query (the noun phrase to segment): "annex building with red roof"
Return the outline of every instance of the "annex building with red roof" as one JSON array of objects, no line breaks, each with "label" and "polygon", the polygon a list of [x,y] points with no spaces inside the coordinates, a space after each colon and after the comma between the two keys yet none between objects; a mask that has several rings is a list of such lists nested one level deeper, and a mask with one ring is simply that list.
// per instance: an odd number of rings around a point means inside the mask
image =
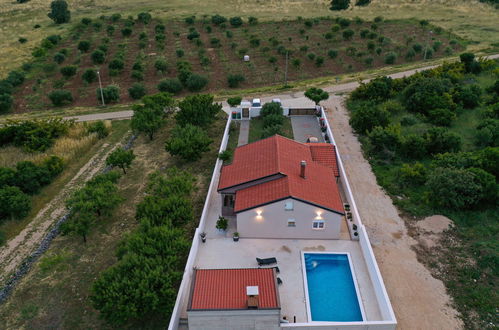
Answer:
[{"label": "annex building with red roof", "polygon": [[277,135],[236,148],[232,163],[222,167],[218,186],[218,190],[222,198],[222,216],[235,216],[237,221],[237,230],[240,236],[250,238],[337,239],[340,235],[341,222],[344,214],[343,204],[337,182],[339,175],[335,149],[334,145],[326,143],[302,143]]}]

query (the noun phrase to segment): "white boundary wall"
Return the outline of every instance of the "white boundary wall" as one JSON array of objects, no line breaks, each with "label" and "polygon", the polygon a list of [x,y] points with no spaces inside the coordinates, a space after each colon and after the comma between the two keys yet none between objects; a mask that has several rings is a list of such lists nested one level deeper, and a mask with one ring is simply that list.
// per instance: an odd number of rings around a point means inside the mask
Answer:
[{"label": "white boundary wall", "polygon": [[[186,264],[181,284],[178,292],[176,301],[170,320],[168,330],[174,330],[178,329],[179,321],[180,321],[181,309],[184,304],[184,300],[188,298],[190,279],[192,275],[194,263],[197,255],[200,242],[200,235],[204,230],[209,201],[209,197],[215,188],[216,182],[215,178],[217,174],[221,169],[223,161],[217,158],[213,172],[209,188],[206,197],[201,217],[198,226],[195,231],[191,247]],[[228,142],[230,126],[232,121],[230,114],[228,118],[219,150],[219,153],[225,150]]]}]

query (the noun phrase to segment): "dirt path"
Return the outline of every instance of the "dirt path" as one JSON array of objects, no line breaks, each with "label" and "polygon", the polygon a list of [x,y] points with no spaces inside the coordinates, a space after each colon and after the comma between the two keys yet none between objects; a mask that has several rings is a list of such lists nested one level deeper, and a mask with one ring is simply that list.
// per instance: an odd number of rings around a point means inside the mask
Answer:
[{"label": "dirt path", "polygon": [[37,248],[40,242],[55,221],[56,222],[66,211],[64,201],[75,189],[81,186],[103,168],[107,156],[117,145],[104,144],[98,153],[91,158],[65,186],[36,216],[17,236],[6,243],[0,250],[0,283],[3,283],[13,271],[15,271],[24,259]]},{"label": "dirt path", "polygon": [[329,100],[324,103],[337,145],[342,157],[347,175],[361,216],[366,227],[390,298],[397,318],[399,329],[458,329],[463,327],[457,313],[450,305],[450,299],[442,282],[434,278],[429,271],[417,260],[417,256],[411,247],[418,243],[409,236],[404,222],[399,215],[389,196],[385,194],[381,187],[377,185],[375,177],[368,162],[363,157],[359,141],[353,133],[348,122],[348,114],[342,104],[343,98],[336,95],[331,95]]}]

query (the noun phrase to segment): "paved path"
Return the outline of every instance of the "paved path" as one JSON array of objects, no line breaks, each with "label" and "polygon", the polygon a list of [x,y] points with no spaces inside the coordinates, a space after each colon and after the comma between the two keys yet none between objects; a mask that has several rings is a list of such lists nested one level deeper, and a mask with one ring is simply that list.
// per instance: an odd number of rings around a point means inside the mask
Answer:
[{"label": "paved path", "polygon": [[304,115],[306,116],[291,116],[291,121],[293,133],[294,140],[300,142],[307,142],[307,138],[314,137],[318,138],[319,142],[324,142],[316,116]]},{"label": "paved path", "polygon": [[250,124],[250,120],[241,120],[240,123],[239,135],[238,140],[238,146],[240,146],[248,144],[249,138],[249,132]]},{"label": "paved path", "polygon": [[[314,103],[305,97],[303,91],[299,91],[295,92],[290,92],[265,96],[260,97],[263,102],[268,102],[275,98],[280,98],[284,106],[289,107],[304,107],[308,106],[313,107]],[[133,111],[129,110],[130,111],[125,111],[102,113],[77,116],[67,117],[66,118],[76,119],[77,122],[82,121],[88,121],[112,119],[124,119],[131,118]],[[322,88],[329,93],[339,93],[348,92],[358,87],[360,82],[350,82],[348,83],[331,85]],[[433,65],[400,72],[388,75],[387,76],[394,78],[400,78],[405,76],[409,76],[417,72],[433,68],[439,65]],[[225,112],[229,113],[230,109],[227,103],[225,101],[221,103]],[[493,54],[495,55],[486,56],[486,58],[491,59],[499,58],[499,54]],[[367,79],[362,82],[367,82],[371,79]]]}]

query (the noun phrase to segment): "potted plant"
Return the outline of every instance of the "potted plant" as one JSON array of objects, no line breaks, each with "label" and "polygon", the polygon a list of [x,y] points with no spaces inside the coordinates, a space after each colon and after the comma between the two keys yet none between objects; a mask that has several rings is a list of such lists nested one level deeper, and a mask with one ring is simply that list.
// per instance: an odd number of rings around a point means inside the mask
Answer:
[{"label": "potted plant", "polygon": [[237,242],[238,240],[239,242],[239,234],[240,233],[236,232],[233,234],[233,241]]},{"label": "potted plant", "polygon": [[225,232],[227,230],[228,226],[228,219],[220,215],[216,223],[216,228],[221,232]]},{"label": "potted plant", "polygon": [[204,232],[203,231],[200,235],[202,242],[205,243],[206,241],[206,233]]}]

